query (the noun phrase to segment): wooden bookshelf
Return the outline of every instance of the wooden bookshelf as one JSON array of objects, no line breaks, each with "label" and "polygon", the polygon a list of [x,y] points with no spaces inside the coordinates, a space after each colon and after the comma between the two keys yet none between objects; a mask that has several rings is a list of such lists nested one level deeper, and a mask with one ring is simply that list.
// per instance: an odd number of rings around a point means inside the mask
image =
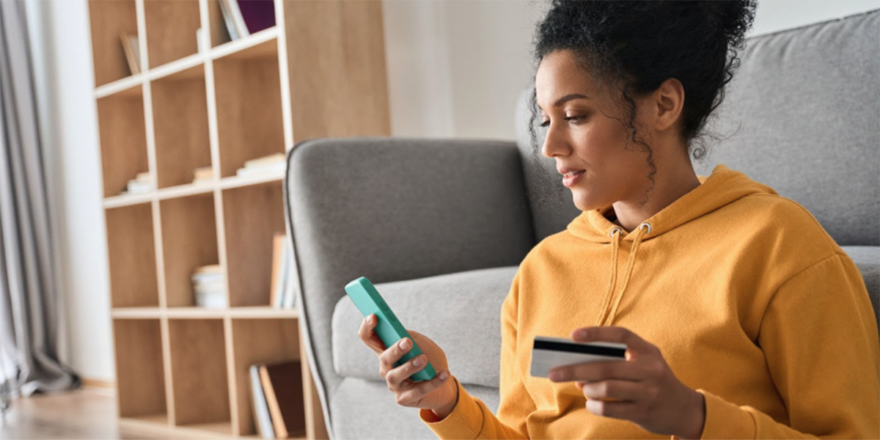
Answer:
[{"label": "wooden bookshelf", "polygon": [[[273,234],[285,231],[282,173],[237,178],[236,172],[247,160],[288,151],[297,141],[315,137],[390,136],[382,15],[380,1],[274,0],[276,26],[237,40],[231,40],[217,0],[89,0],[103,179],[103,204],[106,218],[119,415],[122,426],[171,437],[256,437],[247,367],[253,364],[303,360],[303,403],[307,439],[328,438],[300,334],[299,310],[269,308]],[[219,263],[226,278],[229,309],[196,308],[189,277],[196,267]],[[132,75],[119,39],[121,32],[138,35],[139,74]],[[120,194],[129,180],[148,172],[154,190],[140,194]],[[193,185],[193,170],[211,166],[214,179]],[[202,52],[195,35],[198,28],[206,29]]]}]

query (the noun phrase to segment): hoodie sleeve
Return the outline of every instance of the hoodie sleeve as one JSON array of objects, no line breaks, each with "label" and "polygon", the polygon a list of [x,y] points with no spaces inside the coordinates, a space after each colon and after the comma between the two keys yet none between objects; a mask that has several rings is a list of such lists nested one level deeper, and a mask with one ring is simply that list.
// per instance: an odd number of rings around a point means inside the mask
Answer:
[{"label": "hoodie sleeve", "polygon": [[528,439],[526,424],[527,416],[536,408],[522,381],[517,364],[516,342],[517,338],[517,317],[520,270],[516,272],[511,289],[502,306],[501,319],[502,340],[500,370],[500,401],[497,418],[480,399],[470,395],[455,378],[459,395],[458,403],[446,418],[439,420],[431,410],[422,409],[419,413],[422,421],[441,439]]},{"label": "hoodie sleeve", "polygon": [[750,406],[738,406],[702,389],[696,390],[705,396],[706,414],[702,439],[738,438],[744,439],[797,438],[880,438],[880,352],[877,324],[872,305],[859,270],[848,256],[838,253],[807,268],[784,283],[769,301],[760,328],[758,342],[765,354],[768,369],[788,411],[788,424],[779,423],[766,414]]}]

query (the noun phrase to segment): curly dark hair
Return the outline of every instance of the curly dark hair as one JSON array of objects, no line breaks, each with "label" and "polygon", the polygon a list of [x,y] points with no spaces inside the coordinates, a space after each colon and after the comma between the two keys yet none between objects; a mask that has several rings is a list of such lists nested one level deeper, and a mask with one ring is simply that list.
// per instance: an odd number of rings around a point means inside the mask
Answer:
[{"label": "curly dark hair", "polygon": [[[719,138],[703,131],[708,117],[723,102],[725,90],[740,62],[738,51],[744,49],[744,35],[754,21],[756,0],[712,1],[656,1],[553,0],[545,18],[537,25],[533,52],[536,67],[549,53],[559,50],[570,50],[599,88],[608,87],[619,92],[615,101],[628,116],[627,122],[618,119],[631,134],[628,138],[648,152],[647,161],[652,171],[648,176],[652,183],[656,168],[651,147],[638,137],[635,125],[636,108],[633,96],[644,96],[656,90],[667,79],[674,78],[682,83],[686,96],[682,111],[682,136],[689,154],[700,160],[706,153],[705,137]],[[535,121],[538,116],[536,94],[533,90],[530,103],[531,117],[529,126],[535,161],[540,161]]]}]

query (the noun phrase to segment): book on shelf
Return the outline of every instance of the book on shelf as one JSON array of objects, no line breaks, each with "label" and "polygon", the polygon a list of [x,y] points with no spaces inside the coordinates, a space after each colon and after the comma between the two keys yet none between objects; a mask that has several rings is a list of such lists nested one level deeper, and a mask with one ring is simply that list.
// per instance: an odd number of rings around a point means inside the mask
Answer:
[{"label": "book on shelf", "polygon": [[275,17],[275,6],[273,0],[219,0],[222,14],[224,18],[224,22],[231,39],[236,40],[252,34],[275,26],[276,22]]},{"label": "book on shelf", "polygon": [[252,177],[279,174],[283,174],[286,170],[286,159],[284,153],[276,153],[274,154],[246,161],[243,167],[238,169],[236,173],[237,177]]},{"label": "book on shelf", "polygon": [[295,299],[293,287],[293,249],[285,233],[276,233],[273,239],[273,257],[270,299],[270,306],[274,308],[285,309],[295,308]]},{"label": "book on shelf", "polygon": [[219,265],[209,265],[196,268],[191,276],[191,281],[193,286],[194,302],[197,307],[212,308],[224,308],[228,307],[228,302],[226,292],[226,281],[222,269]]},{"label": "book on shelf", "polygon": [[253,365],[249,367],[249,371],[251,386],[251,396],[252,408],[256,427],[259,434],[262,438],[271,439],[275,438],[275,435],[266,399],[263,390],[259,369],[259,365]]},{"label": "book on shelf", "polygon": [[293,437],[304,437],[306,432],[303,393],[303,383],[301,363],[298,359],[286,362],[270,365],[259,365],[260,380],[264,397],[266,402],[275,437],[279,439],[285,439]]},{"label": "book on shelf", "polygon": [[193,184],[197,184],[212,181],[214,178],[213,166],[207,166],[205,167],[201,167],[194,170],[194,177]]},{"label": "book on shelf", "polygon": [[138,46],[138,38],[136,34],[121,33],[120,35],[120,39],[126,59],[128,65],[132,75],[140,74],[140,62]]}]

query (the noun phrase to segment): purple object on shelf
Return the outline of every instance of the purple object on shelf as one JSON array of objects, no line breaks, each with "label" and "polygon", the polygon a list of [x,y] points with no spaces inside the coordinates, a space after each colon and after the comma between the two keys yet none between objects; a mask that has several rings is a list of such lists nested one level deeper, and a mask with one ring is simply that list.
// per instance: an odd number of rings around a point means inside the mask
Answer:
[{"label": "purple object on shelf", "polygon": [[248,29],[248,32],[252,34],[271,27],[275,26],[275,6],[273,0],[237,0],[238,5],[245,23]]}]

